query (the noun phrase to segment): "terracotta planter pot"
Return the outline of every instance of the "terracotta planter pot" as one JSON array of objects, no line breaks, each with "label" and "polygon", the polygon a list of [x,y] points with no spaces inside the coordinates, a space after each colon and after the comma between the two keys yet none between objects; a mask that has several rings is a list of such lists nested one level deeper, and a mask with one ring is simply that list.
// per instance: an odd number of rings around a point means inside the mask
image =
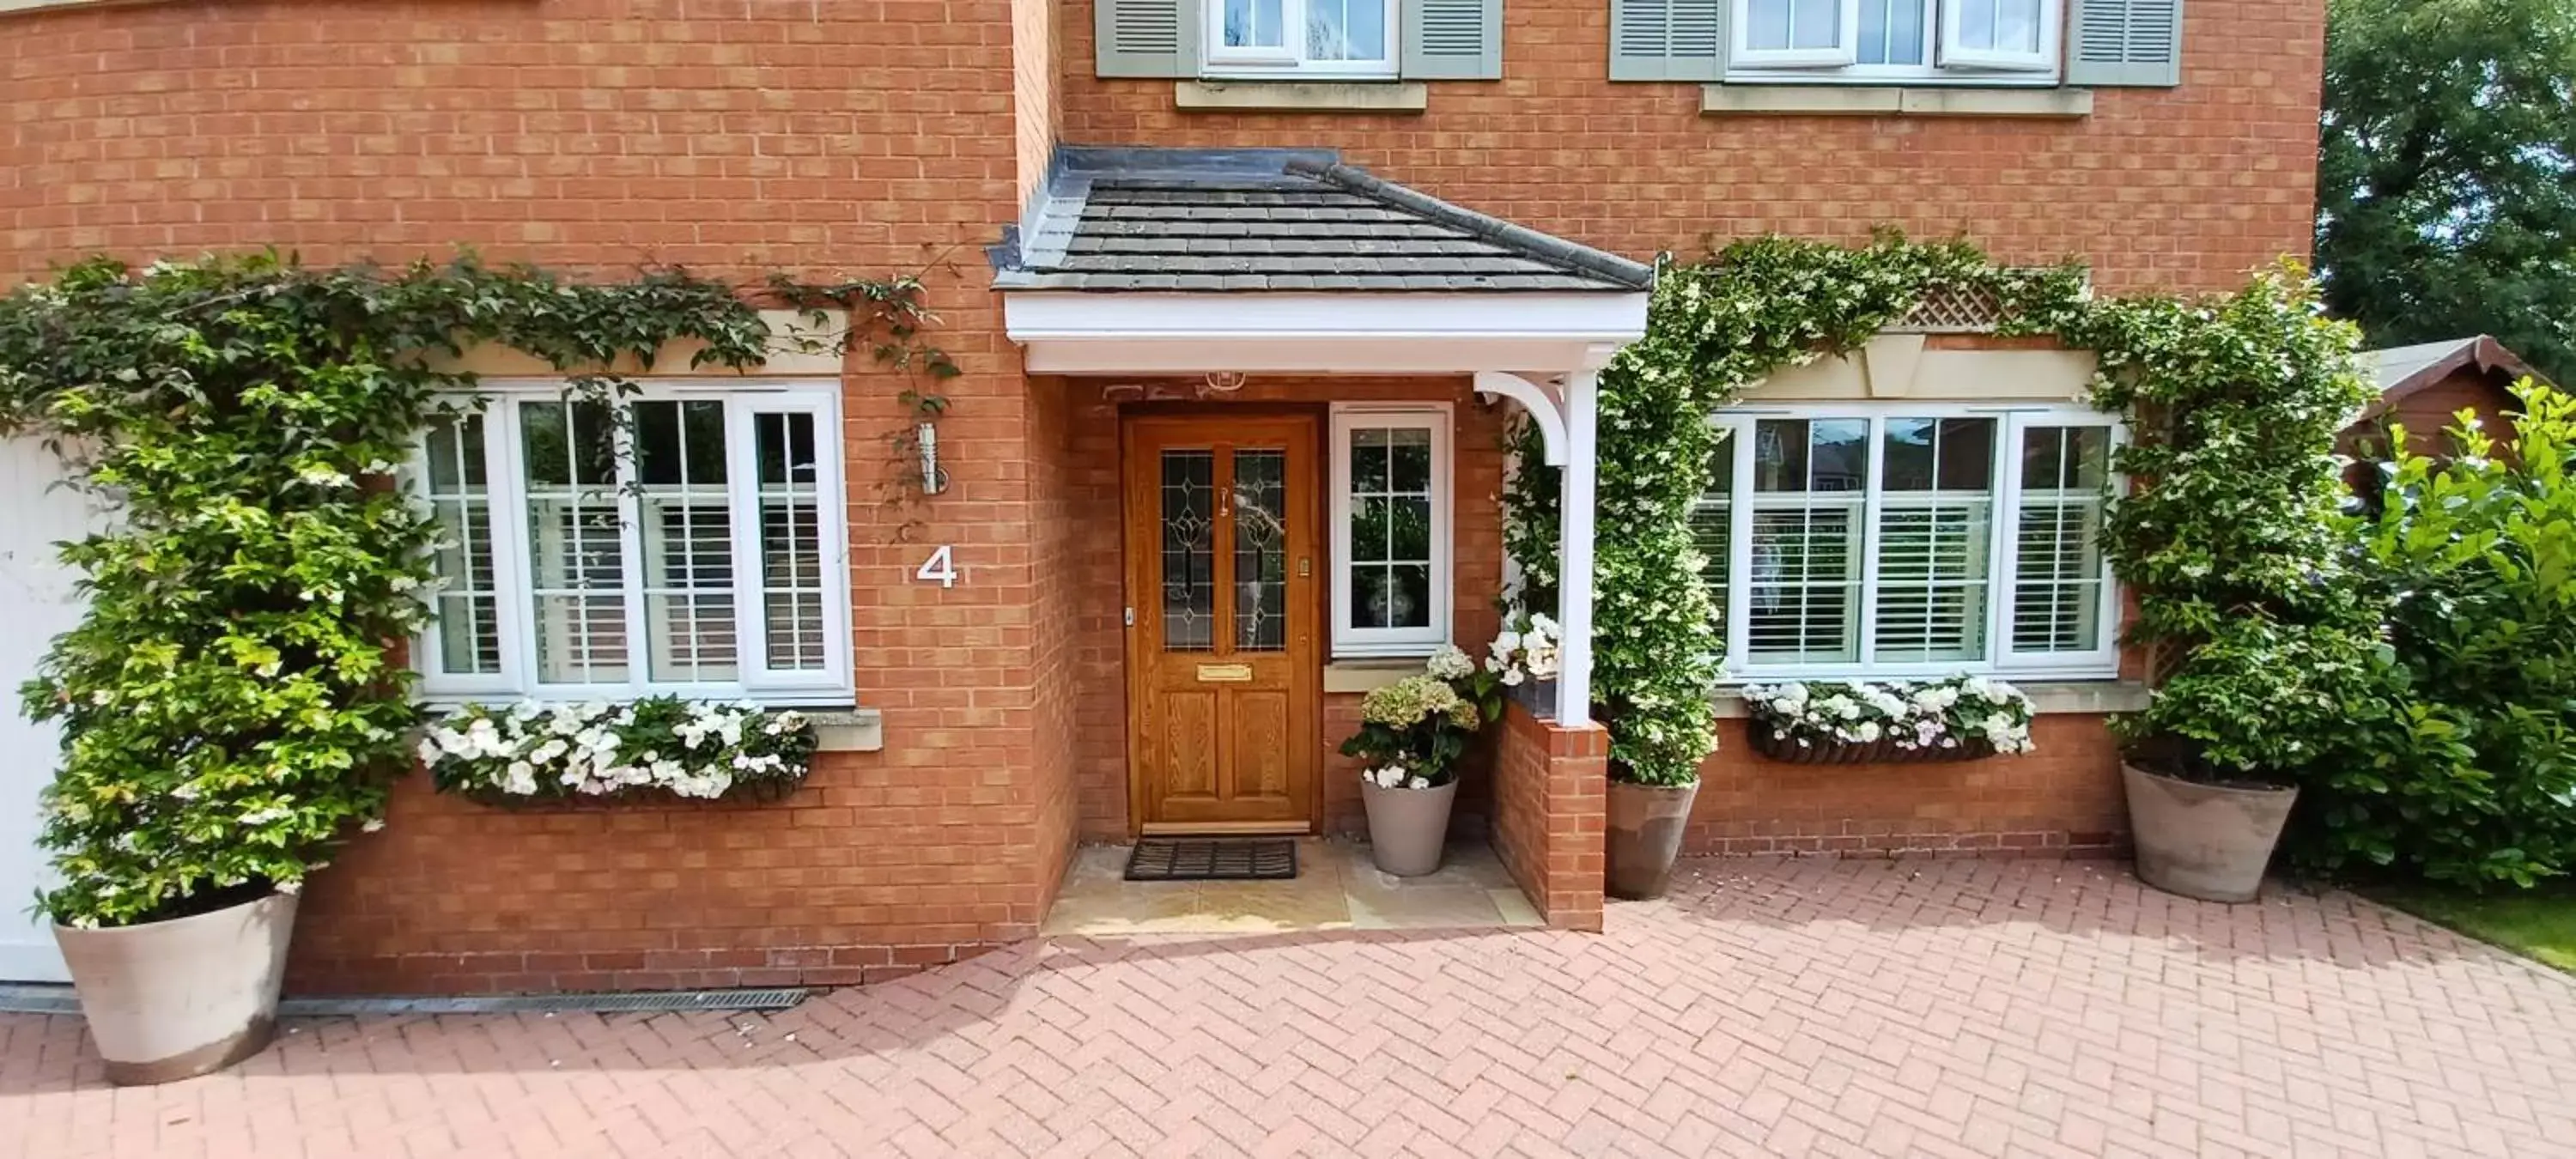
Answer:
[{"label": "terracotta planter pot", "polygon": [[1617,899],[1640,900],[1660,897],[1666,891],[1699,786],[1697,782],[1679,787],[1649,786],[1612,782],[1607,791],[1606,892]]},{"label": "terracotta planter pot", "polygon": [[55,935],[71,973],[92,1038],[106,1061],[106,1078],[120,1086],[165,1083],[220,1070],[264,1049],[271,1037],[297,902],[294,895],[273,894],[254,901],[190,917],[108,929],[77,929],[56,925]]},{"label": "terracotta planter pot", "polygon": [[2161,776],[2124,763],[2123,774],[2136,852],[2135,865],[2139,878],[2157,889],[2200,900],[2242,904],[2254,900],[2297,795],[2296,788],[2260,788],[2213,785]]},{"label": "terracotta planter pot", "polygon": [[1457,782],[1430,789],[1386,788],[1363,781],[1363,798],[1369,826],[1373,861],[1380,871],[1396,876],[1411,877],[1431,874],[1440,868]]}]

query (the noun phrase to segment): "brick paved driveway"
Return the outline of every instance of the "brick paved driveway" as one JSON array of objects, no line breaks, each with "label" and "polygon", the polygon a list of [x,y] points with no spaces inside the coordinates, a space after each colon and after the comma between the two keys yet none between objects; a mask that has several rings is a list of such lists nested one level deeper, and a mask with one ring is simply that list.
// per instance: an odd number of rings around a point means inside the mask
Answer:
[{"label": "brick paved driveway", "polygon": [[118,1092],[102,1085],[75,1020],[0,1016],[0,1155],[825,1155],[879,1153],[1527,1152],[1992,1154],[2576,1153],[2576,982],[2342,895],[2285,897],[2242,908],[2191,905],[2143,890],[2112,865],[1977,862],[1710,864],[1665,903],[1613,906],[1606,935],[1360,933],[1229,940],[1056,941],[761,1017],[700,1015],[314,1020],[235,1073],[168,1087]]}]

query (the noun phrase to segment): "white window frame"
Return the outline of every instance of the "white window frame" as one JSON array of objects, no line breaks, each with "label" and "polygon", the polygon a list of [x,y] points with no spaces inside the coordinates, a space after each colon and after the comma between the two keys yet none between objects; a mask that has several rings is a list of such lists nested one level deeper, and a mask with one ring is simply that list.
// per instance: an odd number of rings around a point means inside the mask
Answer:
[{"label": "white window frame", "polygon": [[2040,50],[2029,54],[1968,50],[1958,47],[1959,4],[1946,0],[1924,0],[1922,65],[1858,63],[1859,0],[1843,0],[1842,37],[1833,49],[1761,50],[1749,46],[1751,0],[1728,0],[1731,6],[1726,80],[1759,83],[1888,84],[1996,87],[2036,87],[2056,84],[2061,71],[2065,5],[2073,0],[2042,0]]},{"label": "white window frame", "polygon": [[[1723,609],[1725,680],[1737,683],[1792,679],[1895,679],[1945,676],[1958,673],[2073,679],[2112,679],[2118,676],[2117,635],[2123,596],[2106,562],[2094,647],[2079,651],[2024,653],[2012,649],[2012,600],[2018,579],[2015,555],[2021,507],[2021,445],[2032,427],[2089,426],[2106,428],[2114,451],[2127,440],[2126,428],[2110,414],[2081,406],[1894,402],[1868,404],[1744,405],[1717,412],[1708,421],[1725,431],[1719,454],[1727,458],[1733,486],[1728,499],[1728,587],[1713,595]],[[1997,422],[1986,583],[1985,658],[1974,660],[1885,663],[1875,660],[1879,589],[1880,514],[1883,508],[1882,462],[1887,419],[1991,418]],[[1857,623],[1857,662],[1753,663],[1749,655],[1750,617],[1745,615],[1753,582],[1752,531],[1758,496],[1752,487],[1758,420],[1838,420],[1868,421]],[[2124,494],[2128,481],[2114,474],[2110,494]]]},{"label": "white window frame", "polygon": [[[616,400],[618,405],[636,402],[721,401],[726,407],[728,499],[731,516],[737,681],[660,681],[652,679],[645,609],[639,500],[623,483],[633,468],[622,423],[617,471],[630,680],[620,683],[547,684],[539,681],[520,403],[562,401],[566,385],[561,379],[485,379],[474,392],[447,400],[462,410],[480,409],[493,534],[500,660],[497,674],[444,674],[441,637],[434,622],[411,642],[423,700],[439,704],[498,697],[544,701],[630,700],[655,694],[798,705],[837,705],[853,703],[846,495],[840,444],[840,383],[838,379],[635,379],[639,392]],[[760,524],[755,414],[809,414],[814,427],[818,548],[823,560],[824,667],[781,671],[768,666],[759,559]],[[404,484],[417,492],[428,477],[426,435],[416,443]]]},{"label": "white window frame", "polygon": [[1282,0],[1283,44],[1276,48],[1230,47],[1225,44],[1225,0],[1202,0],[1203,75],[1212,78],[1249,79],[1292,77],[1298,79],[1388,79],[1398,75],[1403,36],[1398,0],[1383,0],[1386,56],[1378,61],[1309,60],[1304,35],[1308,0]]},{"label": "white window frame", "polygon": [[1960,0],[1938,0],[1938,27],[1940,31],[1937,62],[1940,67],[1973,68],[2009,72],[2047,72],[2056,68],[2059,46],[2062,41],[2061,21],[2064,0],[2039,0],[2039,25],[2036,50],[2025,53],[1986,49],[1971,49],[1960,46],[1963,4]]},{"label": "white window frame", "polygon": [[[1331,408],[1329,462],[1330,653],[1336,658],[1426,657],[1452,641],[1454,562],[1452,512],[1455,466],[1452,454],[1453,407],[1447,403],[1408,402],[1336,404]],[[1406,427],[1428,430],[1431,440],[1430,610],[1427,628],[1360,628],[1350,625],[1355,587],[1352,580],[1350,434],[1359,428]]]},{"label": "white window frame", "polygon": [[1730,62],[1749,68],[1843,68],[1853,66],[1857,57],[1859,0],[1839,0],[1838,39],[1834,45],[1824,48],[1755,49],[1750,44],[1750,7],[1758,0],[1730,0],[1734,5]]}]

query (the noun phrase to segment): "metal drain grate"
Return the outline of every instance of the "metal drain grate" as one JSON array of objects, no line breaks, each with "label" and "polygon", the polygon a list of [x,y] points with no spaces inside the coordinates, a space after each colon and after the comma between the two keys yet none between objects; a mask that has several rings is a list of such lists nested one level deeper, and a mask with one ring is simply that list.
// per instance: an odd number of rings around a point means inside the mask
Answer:
[{"label": "metal drain grate", "polygon": [[1147,838],[1139,841],[1126,866],[1124,878],[1131,881],[1244,880],[1294,879],[1297,875],[1296,850],[1294,839],[1185,839]]},{"label": "metal drain grate", "polygon": [[[784,1010],[802,1002],[810,992],[800,988],[764,988],[665,992],[502,996],[440,997],[288,998],[280,1002],[281,1017],[310,1017],[530,1013],[629,1013]],[[61,985],[0,985],[0,1013],[79,1014],[78,999],[71,987]]]},{"label": "metal drain grate", "polygon": [[80,1012],[77,997],[72,987],[66,984],[0,984],[0,1013],[31,1014],[76,1014]]},{"label": "metal drain grate", "polygon": [[536,1013],[611,1013],[778,1010],[798,1005],[809,993],[801,988],[772,988],[657,992],[505,996],[338,998],[288,999],[280,1003],[280,1015],[295,1017],[385,1015]]}]

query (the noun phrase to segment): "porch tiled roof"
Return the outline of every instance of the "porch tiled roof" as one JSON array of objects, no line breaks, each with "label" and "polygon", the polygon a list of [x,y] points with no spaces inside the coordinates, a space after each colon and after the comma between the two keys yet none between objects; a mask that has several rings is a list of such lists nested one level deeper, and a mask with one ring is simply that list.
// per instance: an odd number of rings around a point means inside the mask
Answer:
[{"label": "porch tiled roof", "polygon": [[1104,291],[1605,291],[1635,293],[1650,284],[1649,267],[1469,210],[1340,164],[1328,154],[1266,150],[1222,153],[1170,150],[1068,150],[1067,162],[1051,182],[1047,203],[1027,236],[999,255],[998,288]]}]

